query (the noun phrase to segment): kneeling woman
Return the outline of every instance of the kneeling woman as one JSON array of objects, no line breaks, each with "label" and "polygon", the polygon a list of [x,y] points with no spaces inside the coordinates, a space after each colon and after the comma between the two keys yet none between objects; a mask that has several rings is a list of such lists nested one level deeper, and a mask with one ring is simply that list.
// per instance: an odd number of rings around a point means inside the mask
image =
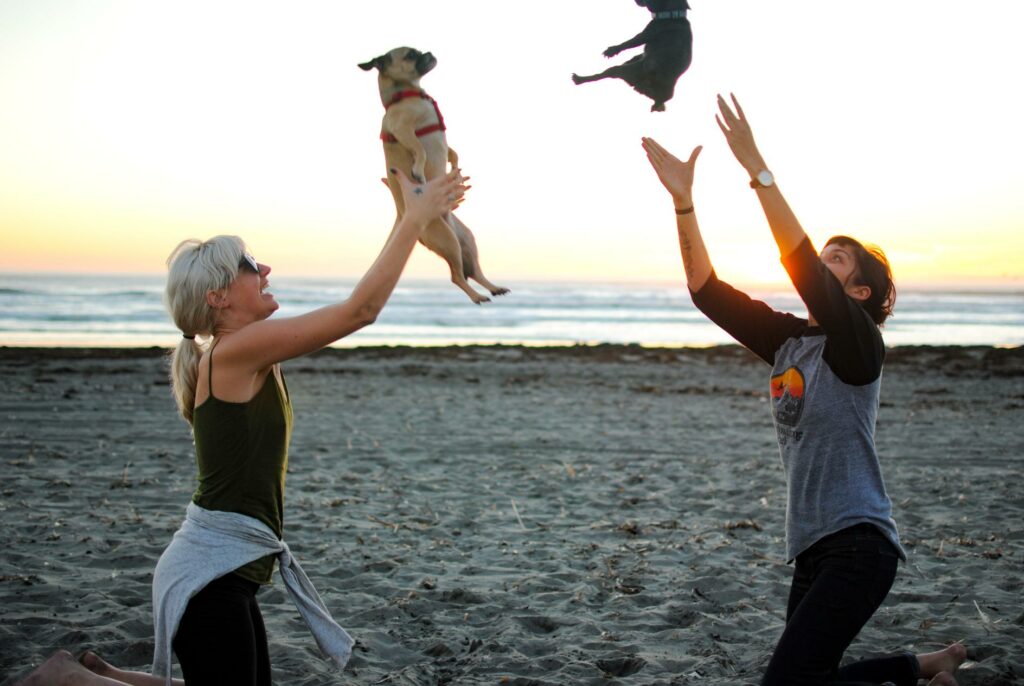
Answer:
[{"label": "kneeling woman", "polygon": [[806,319],[774,310],[717,279],[705,249],[693,210],[691,190],[699,146],[686,163],[676,158],[650,138],[642,142],[651,163],[676,205],[678,235],[688,284],[694,303],[714,322],[773,367],[770,386],[777,437],[787,479],[787,561],[796,561],[785,627],[763,680],[764,685],[875,684],[886,682],[915,686],[919,677],[933,679],[934,684],[955,684],[951,674],[965,657],[965,649],[958,644],[928,655],[903,654],[839,666],[844,652],[886,596],[894,580],[899,559],[905,560],[873,441],[885,347],[879,329],[891,311],[895,296],[889,265],[880,250],[868,249],[850,237],[834,236],[818,255],[775,183],[756,146],[748,123],[734,99],[735,112],[719,97],[720,126],[733,153],[750,176],[792,282],[809,311]]},{"label": "kneeling woman", "polygon": [[282,540],[285,478],[293,411],[279,363],[320,349],[374,322],[393,290],[425,225],[459,205],[467,188],[459,171],[418,186],[400,177],[406,208],[376,260],[346,300],[291,318],[271,319],[279,304],[267,289],[270,267],[251,258],[240,238],[223,235],[204,242],[190,240],[179,245],[170,257],[165,301],[183,337],[172,357],[172,388],[181,414],[192,425],[198,466],[198,487],[188,508],[186,520],[160,559],[154,575],[154,616],[156,635],[153,675],[169,678],[171,647],[177,656],[186,684],[271,684],[267,638],[255,596],[258,587],[269,582],[276,561],[289,592],[325,654],[343,666],[351,651],[352,639],[331,618]]}]

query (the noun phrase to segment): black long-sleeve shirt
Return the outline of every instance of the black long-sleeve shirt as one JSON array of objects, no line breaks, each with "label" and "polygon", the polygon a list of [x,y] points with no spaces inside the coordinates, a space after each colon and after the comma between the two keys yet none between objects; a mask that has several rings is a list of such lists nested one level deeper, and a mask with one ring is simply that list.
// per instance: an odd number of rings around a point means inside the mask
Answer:
[{"label": "black long-sleeve shirt", "polygon": [[878,328],[857,301],[847,295],[839,281],[821,261],[808,239],[782,261],[817,326],[809,326],[809,320],[775,310],[728,285],[713,273],[699,291],[690,294],[696,306],[734,338],[773,367],[770,384],[773,414],[780,452],[787,479],[787,560],[791,560],[825,536],[863,521],[877,526],[891,541],[905,560],[873,441],[885,348]]}]

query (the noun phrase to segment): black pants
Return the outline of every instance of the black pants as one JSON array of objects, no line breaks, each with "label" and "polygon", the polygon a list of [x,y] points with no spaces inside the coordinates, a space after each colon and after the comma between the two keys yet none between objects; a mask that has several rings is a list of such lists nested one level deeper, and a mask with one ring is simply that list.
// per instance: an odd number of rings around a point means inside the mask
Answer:
[{"label": "black pants", "polygon": [[172,643],[187,686],[270,686],[272,682],[267,639],[262,616],[255,598],[259,585],[230,573],[213,581],[190,600]]},{"label": "black pants", "polygon": [[762,686],[874,685],[891,682],[899,686],[916,686],[919,667],[916,657],[908,653],[862,661],[839,667],[844,652],[883,601],[893,583],[898,564],[897,550],[877,528],[869,524],[858,524],[825,537],[797,557],[788,605],[786,626],[762,681]]}]

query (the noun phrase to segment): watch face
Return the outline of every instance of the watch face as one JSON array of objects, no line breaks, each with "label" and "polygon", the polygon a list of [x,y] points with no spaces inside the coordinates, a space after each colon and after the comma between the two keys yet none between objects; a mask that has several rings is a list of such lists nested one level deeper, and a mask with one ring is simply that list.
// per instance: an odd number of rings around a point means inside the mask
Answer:
[{"label": "watch face", "polygon": [[771,186],[774,182],[774,178],[771,172],[767,170],[761,170],[757,175],[757,179],[760,185],[766,187]]}]

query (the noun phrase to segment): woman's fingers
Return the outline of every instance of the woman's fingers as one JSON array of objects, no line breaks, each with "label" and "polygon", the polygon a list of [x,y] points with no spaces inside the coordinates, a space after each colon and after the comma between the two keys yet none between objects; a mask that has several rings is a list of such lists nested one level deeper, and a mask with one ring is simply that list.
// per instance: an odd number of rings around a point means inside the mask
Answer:
[{"label": "woman's fingers", "polygon": [[718,94],[717,97],[717,102],[722,119],[730,128],[735,123],[736,117],[725,100],[722,95]]},{"label": "woman's fingers", "polygon": [[702,145],[697,145],[694,149],[688,161],[688,165],[692,166],[695,165],[696,160],[702,150]]},{"label": "woman's fingers", "polygon": [[649,159],[654,165],[663,166],[667,163],[676,163],[692,167],[695,163],[697,158],[702,150],[701,144],[694,148],[687,162],[684,163],[666,150],[653,139],[647,138],[642,138],[642,144]]},{"label": "woman's fingers", "polygon": [[721,120],[716,114],[716,120],[723,133],[729,138],[735,135],[752,136],[750,127],[745,118],[745,114],[737,99],[734,94],[730,94],[735,112],[733,110],[721,95],[718,95],[718,103],[721,114]]},{"label": "woman's fingers", "polygon": [[645,148],[648,152],[653,154],[660,159],[664,160],[673,158],[674,156],[662,146],[653,139],[648,138],[644,139],[645,143]]},{"label": "woman's fingers", "polygon": [[678,158],[670,152],[663,148],[659,148],[658,152],[659,156],[663,163],[668,164],[678,162]]},{"label": "woman's fingers", "polygon": [[746,121],[743,111],[734,95],[731,95],[735,112],[720,94],[718,97],[718,103],[721,114],[721,119],[716,116],[719,126],[726,135],[738,132],[748,133],[750,129]]},{"label": "woman's fingers", "polygon": [[665,156],[665,151],[652,139],[642,139],[642,146],[649,160],[654,164],[660,165],[663,161]]},{"label": "woman's fingers", "polygon": [[405,200],[407,212],[428,220],[445,214],[453,210],[461,204],[467,191],[470,187],[466,182],[469,178],[462,175],[460,169],[454,169],[449,173],[429,180],[422,184],[412,181],[403,170],[392,168],[388,170],[400,183]]},{"label": "woman's fingers", "polygon": [[717,124],[724,134],[728,137],[731,132],[719,117],[717,114],[715,118]]},{"label": "woman's fingers", "polygon": [[454,170],[445,178],[445,182],[440,190],[444,193],[447,200],[456,204],[460,203],[469,187],[466,183],[469,177],[463,177],[460,170]]},{"label": "woman's fingers", "polygon": [[463,202],[466,192],[471,188],[466,182],[470,178],[467,176],[463,176],[460,169],[453,169],[451,173],[445,178],[445,182],[441,189],[448,211],[454,210]]},{"label": "woman's fingers", "polygon": [[735,95],[731,93],[729,93],[735,107],[738,118],[745,121],[745,115],[742,108],[739,103]]},{"label": "woman's fingers", "polygon": [[702,150],[702,146],[698,145],[692,151],[687,161],[683,161],[671,154],[655,141],[649,138],[642,138],[642,145],[647,155],[648,160],[662,184],[680,202],[679,198],[689,198],[694,176],[695,163]]}]

